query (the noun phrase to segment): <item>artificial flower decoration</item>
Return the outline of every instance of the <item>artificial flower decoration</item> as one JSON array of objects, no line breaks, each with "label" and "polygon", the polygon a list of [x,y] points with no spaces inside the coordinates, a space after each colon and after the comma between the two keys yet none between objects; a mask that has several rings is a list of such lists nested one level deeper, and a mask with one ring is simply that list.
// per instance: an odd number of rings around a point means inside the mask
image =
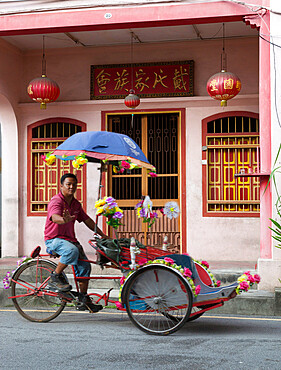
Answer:
[{"label": "artificial flower decoration", "polygon": [[245,291],[246,292],[255,284],[259,284],[260,280],[260,276],[258,274],[252,275],[251,275],[249,271],[245,271],[244,274],[239,277],[237,281],[238,283],[238,285],[236,289],[236,293],[239,294],[240,294]]},{"label": "artificial flower decoration", "polygon": [[[10,286],[11,281],[13,274],[16,271],[14,270],[10,272],[9,270],[6,274],[6,275],[3,280],[4,289],[8,289]],[[21,266],[24,262],[25,263],[32,259],[29,257],[24,256],[19,260],[17,262],[17,267]]]},{"label": "artificial flower decoration", "polygon": [[74,168],[79,169],[80,169],[81,166],[88,162],[88,158],[87,160],[86,155],[85,153],[80,153],[79,155],[74,158],[76,159],[72,161],[72,164]]},{"label": "artificial flower decoration", "polygon": [[155,177],[153,178],[157,177],[156,169],[154,166],[152,170],[147,170],[147,172],[150,177]]},{"label": "artificial flower decoration", "polygon": [[177,203],[173,201],[170,201],[166,203],[163,209],[163,214],[167,216],[169,219],[176,218],[179,216],[180,211],[179,207]]},{"label": "artificial flower decoration", "polygon": [[146,196],[145,198],[138,203],[137,204],[135,207],[135,210],[136,208],[138,218],[142,218],[143,222],[148,224],[149,229],[155,222],[158,217],[158,216],[157,212],[153,212],[152,207],[152,202],[149,196]]},{"label": "artificial flower decoration", "polygon": [[206,261],[201,261],[201,265],[205,266],[208,270],[209,267],[209,263]]},{"label": "artificial flower decoration", "polygon": [[120,173],[124,173],[125,170],[131,170],[139,168],[139,166],[132,162],[130,158],[127,158],[127,160],[120,161],[119,160],[118,165],[113,165],[113,172],[117,174]]},{"label": "artificial flower decoration", "polygon": [[47,153],[46,155],[42,155],[41,157],[43,160],[47,165],[51,165],[55,162],[56,158],[55,155],[51,154],[53,153],[51,152]]},{"label": "artificial flower decoration", "polygon": [[190,269],[185,267],[184,268],[184,273],[182,274],[186,277],[190,277],[188,278],[192,277],[192,273]]},{"label": "artificial flower decoration", "polygon": [[123,218],[123,210],[119,208],[117,203],[116,200],[112,197],[107,197],[107,196],[103,198],[98,200],[95,204],[95,208],[97,209],[96,214],[98,216],[102,215],[108,218],[109,219],[105,222],[109,225],[116,229],[121,225],[121,218]]}]

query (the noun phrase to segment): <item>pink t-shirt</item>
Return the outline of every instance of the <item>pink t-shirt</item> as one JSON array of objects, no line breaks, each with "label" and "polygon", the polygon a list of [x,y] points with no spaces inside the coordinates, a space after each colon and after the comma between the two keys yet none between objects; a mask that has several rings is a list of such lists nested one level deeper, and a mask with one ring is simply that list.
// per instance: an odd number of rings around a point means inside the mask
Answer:
[{"label": "pink t-shirt", "polygon": [[[74,225],[75,221],[82,222],[88,219],[89,217],[84,211],[80,203],[77,199],[73,198],[73,199],[70,205],[65,201],[64,197],[61,192],[54,196],[48,205],[48,209],[47,218],[45,226],[45,230],[44,234],[45,240],[56,238],[60,238],[74,242],[78,242],[75,236]],[[51,216],[55,214],[62,216],[64,210],[68,210],[70,215],[75,215],[75,219],[72,221],[65,224],[57,224],[52,221]]]}]

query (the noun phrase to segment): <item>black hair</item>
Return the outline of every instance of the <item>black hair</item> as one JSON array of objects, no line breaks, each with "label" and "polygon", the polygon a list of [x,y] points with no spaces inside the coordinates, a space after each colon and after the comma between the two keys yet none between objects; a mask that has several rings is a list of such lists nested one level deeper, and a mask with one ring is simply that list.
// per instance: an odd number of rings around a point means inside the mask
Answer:
[{"label": "black hair", "polygon": [[61,185],[63,185],[65,179],[68,178],[72,178],[76,180],[77,183],[78,181],[76,175],[75,175],[71,173],[67,173],[63,175],[60,180]]}]

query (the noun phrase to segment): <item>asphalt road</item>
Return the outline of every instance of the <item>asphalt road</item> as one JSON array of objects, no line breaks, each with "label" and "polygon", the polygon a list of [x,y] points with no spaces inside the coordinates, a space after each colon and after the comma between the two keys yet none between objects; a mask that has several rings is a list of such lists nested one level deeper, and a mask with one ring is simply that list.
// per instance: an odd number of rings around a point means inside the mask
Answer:
[{"label": "asphalt road", "polygon": [[186,324],[184,328],[172,335],[163,337],[148,335],[142,332],[133,325],[125,313],[105,310],[96,314],[72,311],[63,313],[57,318],[49,323],[41,324],[29,322],[23,318],[13,309],[0,309],[0,369],[7,370],[19,369],[23,370],[100,369],[104,370],[111,369],[162,369],[186,369],[268,369],[272,370],[281,369],[281,317],[268,318],[217,316],[205,315],[193,322]]}]

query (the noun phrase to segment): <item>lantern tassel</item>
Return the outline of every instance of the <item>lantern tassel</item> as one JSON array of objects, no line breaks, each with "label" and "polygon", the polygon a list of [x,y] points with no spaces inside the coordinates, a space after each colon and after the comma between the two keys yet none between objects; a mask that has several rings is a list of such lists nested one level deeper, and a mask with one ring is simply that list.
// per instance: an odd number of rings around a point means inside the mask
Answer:
[{"label": "lantern tassel", "polygon": [[132,112],[131,125],[132,130],[133,129],[133,125],[134,115]]}]

